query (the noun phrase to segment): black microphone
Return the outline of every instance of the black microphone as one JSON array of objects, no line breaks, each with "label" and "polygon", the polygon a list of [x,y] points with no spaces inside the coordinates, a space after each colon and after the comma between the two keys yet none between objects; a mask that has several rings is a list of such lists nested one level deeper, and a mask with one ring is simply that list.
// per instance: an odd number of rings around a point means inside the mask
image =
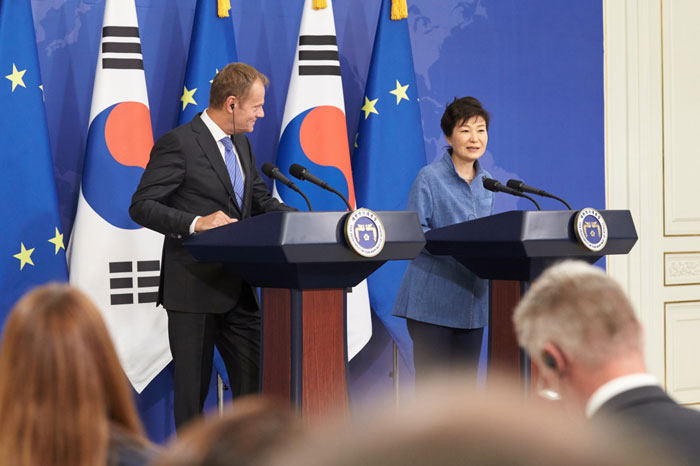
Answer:
[{"label": "black microphone", "polygon": [[308,181],[315,184],[323,189],[331,192],[337,195],[342,198],[348,209],[349,210],[353,210],[345,196],[336,190],[327,183],[312,174],[304,167],[298,164],[292,164],[289,169],[289,173],[294,177],[303,181]]},{"label": "black microphone", "polygon": [[483,184],[484,188],[490,191],[495,192],[504,192],[504,193],[528,199],[535,204],[538,210],[541,210],[541,208],[537,202],[532,198],[524,194],[520,191],[504,185],[494,179],[485,177],[483,180]]},{"label": "black microphone", "polygon": [[308,205],[309,211],[313,211],[310,201],[307,197],[294,183],[281,173],[278,167],[271,163],[267,162],[262,165],[262,170],[265,175],[271,178],[280,182],[301,195],[304,199]]},{"label": "black microphone", "polygon": [[538,189],[527,185],[521,180],[510,179],[507,183],[508,187],[515,189],[521,192],[525,192],[545,197],[551,198],[557,200],[562,203],[571,211],[571,206],[564,200],[558,197],[543,190]]}]

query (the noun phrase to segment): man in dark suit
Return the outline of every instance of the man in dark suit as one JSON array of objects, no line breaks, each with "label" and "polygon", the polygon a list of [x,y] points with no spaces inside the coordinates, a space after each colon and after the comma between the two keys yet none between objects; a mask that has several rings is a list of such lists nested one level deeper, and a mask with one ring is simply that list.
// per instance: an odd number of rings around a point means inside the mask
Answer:
[{"label": "man in dark suit", "polygon": [[685,456],[694,464],[700,464],[700,412],[678,405],[667,395],[653,376],[647,372],[643,354],[642,328],[631,303],[620,286],[600,269],[580,261],[567,261],[547,269],[533,284],[516,309],[513,318],[520,345],[529,353],[545,388],[558,394],[569,410],[596,420],[607,418],[618,423],[635,435],[644,435],[670,446],[673,452]]},{"label": "man in dark suit", "polygon": [[264,116],[263,108],[267,78],[252,67],[241,63],[231,63],[218,73],[211,84],[209,107],[190,122],[174,129],[159,139],[152,149],[149,162],[132,200],[130,215],[139,224],[165,235],[163,250],[158,303],[167,309],[170,346],[174,362],[174,406],[176,427],[201,414],[211,375],[214,347],[218,348],[226,365],[233,396],[256,392],[259,388],[261,318],[256,295],[253,288],[228,271],[222,263],[198,263],[183,245],[183,239],[192,234],[231,223],[273,210],[294,210],[273,198],[258,171],[249,141],[244,133],[253,131],[256,120]]}]

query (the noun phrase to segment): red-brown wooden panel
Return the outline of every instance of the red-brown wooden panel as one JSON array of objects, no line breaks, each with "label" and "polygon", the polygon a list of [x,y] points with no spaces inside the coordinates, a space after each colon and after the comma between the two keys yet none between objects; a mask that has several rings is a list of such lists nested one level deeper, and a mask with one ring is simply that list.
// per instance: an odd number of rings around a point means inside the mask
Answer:
[{"label": "red-brown wooden panel", "polygon": [[520,299],[520,281],[491,280],[491,319],[489,345],[489,368],[508,373],[516,376],[520,374],[520,352],[512,321],[513,311]]},{"label": "red-brown wooden panel", "polygon": [[263,288],[263,363],[262,392],[265,396],[286,401],[290,401],[291,335],[290,322],[291,302],[289,289]]},{"label": "red-brown wooden panel", "polygon": [[302,369],[303,373],[302,412],[307,419],[317,419],[331,413],[348,412],[348,401],[346,376],[344,323],[344,293],[342,289],[330,289],[328,290],[303,290],[303,358]]}]

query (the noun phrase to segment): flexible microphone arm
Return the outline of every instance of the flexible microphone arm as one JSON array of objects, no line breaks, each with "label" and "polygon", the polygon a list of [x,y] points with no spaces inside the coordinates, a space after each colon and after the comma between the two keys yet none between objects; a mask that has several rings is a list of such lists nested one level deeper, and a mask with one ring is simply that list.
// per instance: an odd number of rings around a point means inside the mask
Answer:
[{"label": "flexible microphone arm", "polygon": [[515,189],[521,192],[526,192],[538,195],[544,197],[552,198],[562,203],[570,210],[572,210],[571,206],[567,202],[561,198],[545,191],[527,185],[521,180],[510,179],[507,183],[508,187]]},{"label": "flexible microphone arm", "polygon": [[262,169],[263,173],[267,176],[282,183],[302,196],[306,202],[308,207],[309,211],[314,211],[308,198],[294,183],[281,173],[278,167],[271,163],[267,162],[268,163],[263,164]]},{"label": "flexible microphone arm", "polygon": [[504,185],[494,179],[490,178],[483,178],[483,184],[484,188],[490,191],[495,192],[503,192],[512,195],[525,198],[529,200],[534,203],[538,210],[542,210],[540,206],[535,199],[531,197],[524,194],[520,191]]},{"label": "flexible microphone arm", "polygon": [[304,167],[298,164],[292,164],[289,169],[289,173],[296,178],[304,181],[308,181],[322,188],[339,196],[343,200],[347,207],[348,211],[352,211],[353,209],[344,195],[336,190],[327,183],[312,174]]}]

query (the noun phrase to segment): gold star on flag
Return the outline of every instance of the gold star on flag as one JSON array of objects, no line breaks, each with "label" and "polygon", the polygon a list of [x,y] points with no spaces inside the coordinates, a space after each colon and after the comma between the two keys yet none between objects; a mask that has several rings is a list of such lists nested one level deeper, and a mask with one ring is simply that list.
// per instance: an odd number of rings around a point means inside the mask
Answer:
[{"label": "gold star on flag", "polygon": [[190,90],[188,90],[185,85],[183,94],[181,100],[183,103],[182,109],[184,112],[184,108],[185,110],[187,104],[192,104],[197,105],[197,103],[194,99],[193,96],[197,89],[197,88]]},{"label": "gold star on flag", "polygon": [[390,93],[395,95],[396,97],[396,102],[397,106],[400,103],[401,99],[409,100],[406,91],[409,86],[410,85],[401,86],[398,80],[396,80],[396,89],[389,91]]},{"label": "gold star on flag", "polygon": [[[217,67],[215,74],[215,76],[217,75],[219,71]],[[213,79],[209,81],[211,82],[209,83],[213,83]]]},{"label": "gold star on flag", "polygon": [[367,119],[370,113],[380,114],[379,113],[375,108],[375,105],[379,99],[378,98],[370,101],[366,96],[365,99],[365,103],[361,109],[361,110],[365,112],[365,119]]},{"label": "gold star on flag", "polygon": [[63,234],[60,234],[58,228],[55,228],[55,236],[47,241],[55,245],[55,254],[59,254],[58,253],[60,249],[64,249],[65,251],[65,247],[63,241]]},{"label": "gold star on flag", "polygon": [[20,270],[22,270],[24,266],[28,263],[33,266],[35,266],[31,259],[31,255],[34,250],[34,248],[27,250],[22,242],[21,245],[21,252],[12,256],[20,260]]},{"label": "gold star on flag", "polygon": [[14,63],[13,64],[13,73],[5,76],[5,77],[12,82],[12,91],[13,93],[18,84],[19,85],[26,88],[26,86],[23,81],[23,77],[26,72],[26,68],[25,70],[18,71]]},{"label": "gold star on flag", "polygon": [[354,143],[354,147],[357,148],[358,148],[358,144],[357,144],[359,133],[360,132],[357,132],[355,138]]}]

